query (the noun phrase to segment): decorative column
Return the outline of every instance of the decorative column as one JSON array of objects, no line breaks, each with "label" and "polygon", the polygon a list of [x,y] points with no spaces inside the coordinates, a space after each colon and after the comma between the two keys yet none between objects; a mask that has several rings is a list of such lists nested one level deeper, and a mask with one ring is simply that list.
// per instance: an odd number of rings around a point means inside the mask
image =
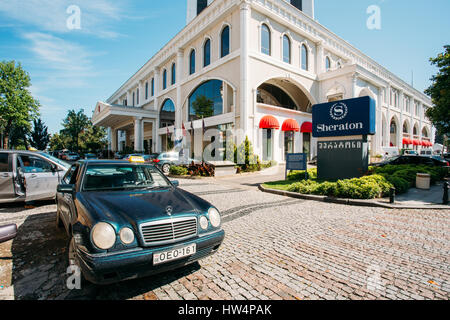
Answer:
[{"label": "decorative column", "polygon": [[117,150],[117,143],[118,139],[117,134],[117,130],[113,129],[111,129],[111,150],[112,152],[116,152]]},{"label": "decorative column", "polygon": [[397,142],[399,149],[402,149],[403,147],[403,129],[405,108],[404,93],[405,92],[401,91],[399,93],[399,109],[401,110],[400,117],[400,122],[399,129],[398,129],[400,133],[397,138]]},{"label": "decorative column", "polygon": [[181,129],[182,127],[182,103],[183,103],[181,95],[181,82],[184,76],[184,50],[180,49],[179,49],[177,53],[177,80],[176,97],[177,101],[176,101],[175,122],[175,128],[177,128]]},{"label": "decorative column", "polygon": [[145,101],[145,87],[144,89],[143,81],[139,81],[139,96],[138,94],[139,103],[137,103],[137,105],[138,107],[144,105]]},{"label": "decorative column", "polygon": [[240,48],[241,52],[240,61],[240,111],[241,130],[242,128],[247,135],[248,123],[247,125],[248,109],[248,97],[249,93],[248,76],[248,39],[249,41],[248,33],[249,35],[250,6],[248,2],[244,1],[240,6]]},{"label": "decorative column", "polygon": [[391,130],[390,125],[391,127],[391,101],[390,97],[391,93],[391,84],[389,83],[386,90],[387,95],[386,93],[387,102],[386,100],[387,108],[387,112],[386,116],[387,120],[387,124],[386,137],[387,141],[385,145],[386,147],[390,147],[390,142]]},{"label": "decorative column", "polygon": [[324,72],[324,60],[323,62],[324,56],[324,52],[323,45],[322,41],[321,41],[317,43],[316,52],[316,64],[315,62],[316,68],[316,74],[320,74]]},{"label": "decorative column", "polygon": [[356,98],[357,96],[357,83],[358,75],[359,75],[358,73],[354,73],[352,76],[352,98]]},{"label": "decorative column", "polygon": [[127,98],[127,106],[132,106],[133,103],[132,98],[132,93],[128,90],[126,94]]},{"label": "decorative column", "polygon": [[134,137],[135,143],[134,143],[136,151],[140,151],[138,152],[144,151],[143,142],[143,122],[141,117],[136,117],[134,123]]},{"label": "decorative column", "polygon": [[153,139],[155,147],[155,152],[160,152],[161,150],[161,143],[160,138],[158,133],[159,125],[159,112],[160,108],[159,104],[159,100],[158,95],[159,97],[160,79],[160,69],[161,68],[157,67],[154,70],[154,108],[157,112],[157,116],[155,122],[155,126],[154,124],[155,129],[153,130],[154,134]]}]

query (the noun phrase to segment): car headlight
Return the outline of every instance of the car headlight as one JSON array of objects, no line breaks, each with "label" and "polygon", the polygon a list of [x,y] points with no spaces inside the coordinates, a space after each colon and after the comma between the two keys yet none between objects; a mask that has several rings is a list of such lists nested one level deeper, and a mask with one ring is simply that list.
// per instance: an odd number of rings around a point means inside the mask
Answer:
[{"label": "car headlight", "polygon": [[205,216],[201,216],[199,220],[199,222],[201,229],[206,230],[208,227],[208,220]]},{"label": "car headlight", "polygon": [[120,236],[121,241],[125,244],[128,245],[134,242],[135,236],[133,230],[129,229],[131,228],[123,227],[125,228],[122,228],[119,234]]},{"label": "car headlight", "polygon": [[106,250],[110,249],[115,243],[116,241],[116,233],[114,229],[110,224],[102,222],[100,222],[93,227],[92,232],[92,240],[94,243],[99,249]]},{"label": "car headlight", "polygon": [[210,220],[212,226],[216,228],[220,226],[221,222],[221,219],[220,214],[218,210],[214,208],[210,208],[208,211],[209,220]]}]

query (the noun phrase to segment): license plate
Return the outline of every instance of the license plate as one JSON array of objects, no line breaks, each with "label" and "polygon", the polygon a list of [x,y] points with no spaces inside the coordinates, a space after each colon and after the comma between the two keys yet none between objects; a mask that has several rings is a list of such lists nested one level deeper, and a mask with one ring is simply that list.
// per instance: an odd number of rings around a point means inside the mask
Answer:
[{"label": "license plate", "polygon": [[164,263],[190,256],[196,253],[196,244],[193,244],[188,246],[181,248],[162,252],[154,253],[153,258],[153,264],[155,265]]}]

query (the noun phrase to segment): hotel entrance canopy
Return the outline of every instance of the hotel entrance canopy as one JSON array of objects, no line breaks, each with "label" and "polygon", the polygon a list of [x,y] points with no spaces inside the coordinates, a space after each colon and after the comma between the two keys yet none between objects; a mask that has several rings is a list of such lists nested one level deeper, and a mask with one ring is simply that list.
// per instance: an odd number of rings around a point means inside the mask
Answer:
[{"label": "hotel entrance canopy", "polygon": [[119,127],[122,123],[128,120],[133,120],[137,118],[157,119],[157,112],[152,110],[147,110],[142,108],[136,107],[131,107],[120,105],[113,105],[102,102],[98,102],[96,106],[92,120],[93,125],[96,126],[115,128]]}]

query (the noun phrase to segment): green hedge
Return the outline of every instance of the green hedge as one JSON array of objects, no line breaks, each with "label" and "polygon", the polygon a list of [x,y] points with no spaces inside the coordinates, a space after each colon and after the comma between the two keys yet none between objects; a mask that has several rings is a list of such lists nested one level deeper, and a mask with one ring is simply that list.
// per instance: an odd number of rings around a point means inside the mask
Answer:
[{"label": "green hedge", "polygon": [[174,175],[183,176],[188,175],[188,168],[180,166],[171,166],[170,169],[170,174]]},{"label": "green hedge", "polygon": [[359,178],[334,181],[317,181],[317,169],[312,169],[308,170],[309,180],[305,180],[305,171],[293,171],[288,174],[288,181],[294,182],[286,188],[288,191],[306,194],[323,195],[341,198],[360,199],[371,199],[388,196],[391,188],[395,187],[397,194],[406,193],[410,188],[415,186],[417,173],[426,173],[430,174],[432,183],[442,180],[446,176],[447,169],[439,167],[419,165],[401,165],[397,166],[390,165],[383,167],[371,167],[369,171],[369,175]]}]

